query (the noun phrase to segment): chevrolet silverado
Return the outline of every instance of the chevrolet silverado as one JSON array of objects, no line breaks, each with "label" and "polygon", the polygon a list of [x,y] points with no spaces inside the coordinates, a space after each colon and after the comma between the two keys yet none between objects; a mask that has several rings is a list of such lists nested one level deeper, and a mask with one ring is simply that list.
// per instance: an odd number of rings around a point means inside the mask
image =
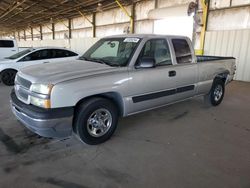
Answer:
[{"label": "chevrolet silverado", "polygon": [[236,70],[235,59],[231,57],[201,56],[195,56],[191,41],[187,37],[179,36],[147,35],[121,35],[102,38],[95,44],[80,58],[74,61],[37,65],[21,69],[16,76],[14,89],[11,95],[11,108],[17,119],[30,130],[42,136],[49,137],[66,137],[74,134],[82,141],[88,144],[99,144],[109,139],[116,129],[119,117],[127,116],[198,96],[205,96],[206,101],[215,106],[220,104],[223,98],[226,84],[232,80]]}]

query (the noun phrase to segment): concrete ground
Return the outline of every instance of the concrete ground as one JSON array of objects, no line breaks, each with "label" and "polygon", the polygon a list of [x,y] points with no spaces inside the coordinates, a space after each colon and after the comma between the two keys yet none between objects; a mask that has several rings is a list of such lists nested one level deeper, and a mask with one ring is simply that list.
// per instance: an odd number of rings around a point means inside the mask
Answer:
[{"label": "concrete ground", "polygon": [[26,188],[30,187],[73,188],[116,188],[121,187],[144,188],[161,187],[180,188],[250,188],[250,83],[232,82],[226,89],[226,95],[221,105],[217,107],[205,107],[201,98],[195,99],[125,118],[120,120],[118,128],[111,140],[98,146],[86,146],[74,138],[70,138],[62,140],[42,138],[30,132],[16,121],[9,108],[9,95],[11,88],[1,85],[0,86],[0,187],[20,187]]}]

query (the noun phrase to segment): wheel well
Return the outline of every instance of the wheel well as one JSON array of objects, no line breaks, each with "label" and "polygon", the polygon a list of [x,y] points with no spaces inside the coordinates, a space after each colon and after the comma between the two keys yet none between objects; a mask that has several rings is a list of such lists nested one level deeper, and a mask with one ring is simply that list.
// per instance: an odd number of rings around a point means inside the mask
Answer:
[{"label": "wheel well", "polygon": [[[118,93],[114,92],[106,92],[108,93],[103,93],[90,96],[84,98],[77,102],[77,104],[76,104],[74,109],[74,113],[75,114],[79,106],[79,105],[83,103],[89,99],[98,97],[99,98],[104,98],[109,100],[110,101],[117,107],[119,116],[123,116],[124,111],[123,108],[124,107],[122,98]],[[73,129],[75,132],[74,120],[75,122],[75,115],[74,115],[73,120]]]},{"label": "wheel well", "polygon": [[3,70],[0,72],[0,76],[4,71],[9,71],[9,70],[13,71],[18,72],[16,69],[8,68]]},{"label": "wheel well", "polygon": [[8,68],[9,69],[5,69],[0,72],[0,82],[2,82],[2,74],[6,71],[10,71],[8,70],[13,71],[15,71],[17,74],[18,71],[14,69]]},{"label": "wheel well", "polygon": [[119,115],[122,116],[124,111],[123,110],[123,102],[122,98],[118,93],[112,92],[106,92],[108,93],[103,93],[90,96],[84,98],[77,102],[76,106],[75,104],[75,108],[76,110],[78,106],[87,100],[91,98],[97,97],[102,98],[104,98],[110,100],[117,108],[119,112]]},{"label": "wheel well", "polygon": [[219,79],[223,81],[225,84],[228,74],[229,76],[229,72],[227,71],[223,73],[221,73],[215,76],[214,80]]}]

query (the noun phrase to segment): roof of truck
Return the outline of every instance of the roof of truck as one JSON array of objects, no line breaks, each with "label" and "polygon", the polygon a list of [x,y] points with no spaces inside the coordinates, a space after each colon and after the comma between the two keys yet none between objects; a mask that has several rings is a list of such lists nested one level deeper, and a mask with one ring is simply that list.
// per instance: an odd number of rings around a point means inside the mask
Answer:
[{"label": "roof of truck", "polygon": [[153,34],[123,34],[121,35],[116,35],[104,37],[105,38],[119,38],[126,37],[124,38],[129,37],[144,38],[156,38],[163,37],[178,38],[189,38],[185,36],[175,35],[169,35]]}]

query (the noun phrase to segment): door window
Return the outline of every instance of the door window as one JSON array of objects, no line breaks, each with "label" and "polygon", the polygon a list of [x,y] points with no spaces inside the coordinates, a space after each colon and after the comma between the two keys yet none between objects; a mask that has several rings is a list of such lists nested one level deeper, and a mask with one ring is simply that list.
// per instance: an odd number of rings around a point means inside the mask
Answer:
[{"label": "door window", "polygon": [[59,49],[55,49],[51,50],[52,52],[52,58],[59,58],[68,57],[77,56],[77,54],[73,52],[67,50]]},{"label": "door window", "polygon": [[50,51],[46,49],[47,50],[42,50],[36,51],[26,56],[22,59],[19,61],[33,61],[38,60],[49,59],[51,58],[50,53]]},{"label": "door window", "polygon": [[175,52],[176,58],[178,64],[191,63],[192,61],[192,55],[189,45],[185,39],[173,39],[172,41]]},{"label": "door window", "polygon": [[171,56],[170,52],[169,47],[165,39],[152,39],[148,41],[147,41],[144,46],[141,53],[139,58],[149,57],[155,59],[156,65],[156,66],[167,65],[172,65]]},{"label": "door window", "polygon": [[78,54],[74,52],[66,50],[64,50],[66,55],[66,57],[78,56]]}]

